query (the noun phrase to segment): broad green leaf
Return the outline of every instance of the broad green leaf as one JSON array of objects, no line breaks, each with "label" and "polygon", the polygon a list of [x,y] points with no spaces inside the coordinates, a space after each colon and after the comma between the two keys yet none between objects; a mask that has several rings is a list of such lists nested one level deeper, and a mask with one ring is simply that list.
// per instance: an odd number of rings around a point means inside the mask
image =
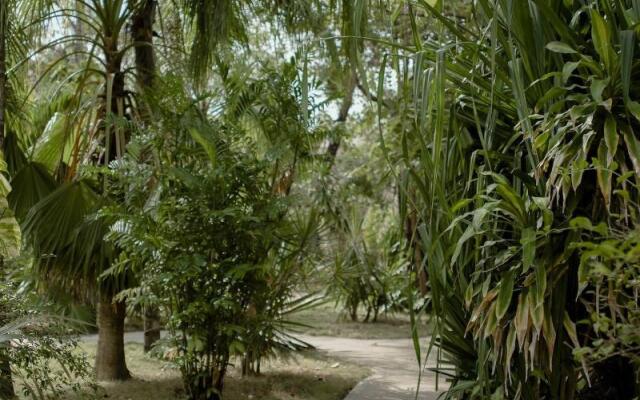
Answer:
[{"label": "broad green leaf", "polygon": [[7,197],[9,203],[17,218],[22,221],[34,205],[55,190],[57,185],[53,177],[48,171],[46,166],[29,160],[12,178],[12,188],[11,192]]},{"label": "broad green leaf", "polygon": [[626,103],[629,99],[629,95],[631,78],[631,72],[634,54],[635,38],[635,32],[631,30],[626,30],[621,32],[620,31],[621,49],[621,81],[623,92],[623,97]]},{"label": "broad green leaf", "polygon": [[580,64],[580,60],[575,62],[568,62],[564,64],[562,71],[562,81],[563,83],[567,83],[569,79],[575,70]]},{"label": "broad green leaf", "polygon": [[451,211],[449,211],[453,214],[457,213],[458,211],[464,208],[468,205],[474,200],[472,199],[460,199],[451,207]]},{"label": "broad green leaf", "polygon": [[614,118],[611,114],[608,114],[604,125],[604,133],[605,141],[607,148],[607,166],[611,165],[613,161],[618,145],[618,137],[616,120]]},{"label": "broad green leaf", "polygon": [[538,334],[540,334],[544,318],[544,309],[543,305],[535,305],[535,287],[534,290],[530,290],[528,294],[529,298],[529,310],[531,319],[533,326]]},{"label": "broad green leaf", "polygon": [[611,47],[612,48],[611,38],[607,24],[603,17],[593,8],[591,12],[592,29],[591,31],[593,43],[597,53],[608,71],[612,71]]},{"label": "broad green leaf", "polygon": [[508,184],[503,184],[501,183],[497,185],[496,190],[501,196],[504,201],[505,202],[501,205],[512,214],[516,218],[520,224],[526,224],[526,214],[525,207],[524,203],[522,199]]},{"label": "broad green leaf", "polygon": [[640,176],[640,142],[636,138],[634,134],[628,129],[623,129],[623,135],[627,150],[635,171],[638,176]]},{"label": "broad green leaf", "polygon": [[575,54],[578,52],[575,50],[569,45],[563,42],[557,41],[552,41],[547,44],[546,47],[549,50],[556,53],[567,54]]},{"label": "broad green leaf", "polygon": [[535,283],[533,287],[535,295],[535,302],[533,305],[536,307],[543,305],[547,284],[547,273],[545,265],[540,262],[535,265]]},{"label": "broad green leaf", "polygon": [[191,136],[205,151],[212,165],[215,165],[217,157],[216,147],[213,141],[205,136],[203,133],[194,128],[190,128],[189,132]]},{"label": "broad green leaf", "polygon": [[639,121],[640,121],[640,103],[634,101],[628,100],[626,103],[626,107],[629,112]]},{"label": "broad green leaf", "polygon": [[576,161],[571,164],[571,175],[572,187],[574,191],[577,191],[582,179],[584,172],[589,166],[588,162],[584,159],[584,154],[581,150],[578,154]]},{"label": "broad green leaf", "polygon": [[514,324],[518,341],[519,347],[522,348],[525,338],[527,332],[529,328],[529,315],[530,313],[529,308],[530,304],[528,295],[524,293],[520,293],[518,300],[518,304],[514,320]]},{"label": "broad green leaf", "polygon": [[493,302],[488,310],[486,318],[484,322],[484,333],[483,337],[486,338],[492,336],[497,325],[498,321],[496,310],[497,310],[497,303]]},{"label": "broad green leaf", "polygon": [[60,162],[68,162],[70,155],[70,148],[72,143],[73,135],[69,135],[71,124],[67,115],[60,113],[56,113],[48,122],[43,132],[39,137],[36,143],[28,150],[31,154],[31,159],[45,165],[50,172],[54,171]]},{"label": "broad green leaf", "polygon": [[511,270],[506,272],[504,276],[500,282],[500,287],[498,296],[496,302],[496,316],[498,320],[502,319],[506,313],[510,305],[513,294],[514,283],[515,277],[515,270]]},{"label": "broad green leaf", "polygon": [[586,257],[584,252],[582,258],[581,256],[581,261],[578,268],[578,289],[576,295],[576,301],[578,300],[580,295],[581,295],[588,285],[588,275],[589,271],[588,269],[589,265],[588,265],[590,257]]},{"label": "broad green leaf", "polygon": [[547,348],[549,367],[551,370],[553,362],[553,356],[555,345],[556,336],[556,332],[555,328],[553,324],[552,317],[551,313],[547,309],[547,312],[545,312],[543,324],[543,334]]},{"label": "broad green leaf", "polygon": [[468,309],[470,307],[473,300],[474,291],[473,289],[473,285],[470,283],[465,291],[465,305]]},{"label": "broad green leaf", "polygon": [[605,79],[593,79],[591,85],[591,94],[593,98],[596,103],[602,103],[603,101],[602,94],[605,89],[609,83],[609,78]]},{"label": "broad green leaf", "polygon": [[463,234],[458,240],[451,259],[451,263],[453,266],[456,262],[462,249],[462,248],[466,241],[473,237],[476,233],[473,226],[469,225],[466,229]]},{"label": "broad green leaf", "polygon": [[607,209],[609,209],[610,202],[611,196],[611,179],[612,175],[611,171],[607,165],[607,149],[604,141],[601,141],[598,150],[598,158],[593,160],[593,162],[596,168],[597,179],[598,185],[604,200]]},{"label": "broad green leaf", "polygon": [[522,246],[523,252],[523,272],[526,273],[533,264],[535,258],[536,244],[536,235],[534,230],[530,228],[523,229],[521,238],[520,242]]},{"label": "broad green leaf", "polygon": [[563,320],[563,325],[572,343],[576,348],[580,348],[580,344],[578,340],[577,332],[575,323],[572,321],[568,314],[568,313],[565,312]]},{"label": "broad green leaf", "polygon": [[19,225],[10,209],[6,208],[6,203],[4,208],[0,209],[0,213],[4,216],[0,220],[0,257],[9,259],[17,257],[20,253],[21,249],[21,239],[22,237]]},{"label": "broad green leaf", "polygon": [[551,87],[537,102],[535,107],[539,109],[543,107],[546,103],[555,98],[564,95],[567,91],[567,89],[561,87],[553,86],[555,87]]},{"label": "broad green leaf", "polygon": [[604,236],[608,234],[608,229],[605,223],[601,223],[594,227],[591,220],[585,217],[580,216],[574,218],[570,220],[569,226],[574,229],[581,229],[589,231],[598,233]]},{"label": "broad green leaf", "polygon": [[16,258],[20,253],[22,236],[19,224],[15,218],[13,212],[10,208],[6,196],[10,194],[11,190],[11,186],[3,173],[7,171],[7,166],[4,160],[4,155],[0,149],[0,239],[0,258]]}]

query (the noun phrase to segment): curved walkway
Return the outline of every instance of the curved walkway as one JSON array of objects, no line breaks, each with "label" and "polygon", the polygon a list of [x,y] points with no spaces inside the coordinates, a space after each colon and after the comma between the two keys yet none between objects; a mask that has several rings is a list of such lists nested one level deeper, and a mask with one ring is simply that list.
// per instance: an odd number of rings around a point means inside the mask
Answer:
[{"label": "curved walkway", "polygon": [[[372,375],[361,382],[349,393],[345,400],[415,400],[419,368],[417,363],[412,341],[408,339],[380,339],[374,340],[352,339],[333,337],[325,337],[303,336],[302,339],[334,357],[357,363],[372,370]],[[436,400],[440,393],[436,391],[436,374],[426,369],[422,375],[418,400]],[[444,389],[446,384],[441,376],[437,386],[440,390]],[[435,366],[435,363],[428,362],[427,368]]]},{"label": "curved walkway", "polygon": [[[408,339],[353,339],[336,337],[316,336],[300,336],[301,339],[311,344],[319,350],[324,352],[333,357],[358,364],[371,369],[372,375],[359,383],[347,396],[344,400],[415,400],[419,368],[417,363],[412,341]],[[426,369],[422,375],[418,400],[436,400],[440,393],[436,391],[436,374]],[[143,343],[143,332],[126,332],[124,342]],[[81,340],[88,342],[97,342],[97,335],[84,335]],[[441,390],[446,388],[446,384],[441,376],[437,386]],[[428,362],[427,368],[435,366],[435,362]],[[424,338],[421,343],[426,343]]]}]

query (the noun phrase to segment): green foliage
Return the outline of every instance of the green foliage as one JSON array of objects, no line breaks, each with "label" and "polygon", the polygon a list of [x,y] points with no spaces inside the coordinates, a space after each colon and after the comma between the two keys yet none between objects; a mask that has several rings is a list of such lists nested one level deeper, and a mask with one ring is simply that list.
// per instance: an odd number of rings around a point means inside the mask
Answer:
[{"label": "green foliage", "polygon": [[372,212],[367,221],[364,215],[360,215],[353,209],[350,215],[341,215],[343,224],[337,224],[335,233],[336,240],[331,249],[335,253],[330,272],[328,292],[335,298],[338,303],[342,303],[351,320],[358,321],[360,308],[367,310],[363,322],[376,322],[380,313],[404,311],[408,306],[405,290],[408,265],[401,249],[401,243],[397,236],[395,229],[380,233],[372,230],[381,226],[380,213]]},{"label": "green foliage", "polygon": [[0,290],[0,349],[9,358],[14,378],[18,383],[18,388],[24,397],[35,400],[49,400],[58,399],[72,393],[80,393],[90,396],[95,386],[90,372],[91,368],[84,354],[78,353],[76,349],[77,343],[71,334],[73,326],[67,321],[47,314],[42,310],[33,309],[23,296],[17,296],[11,293],[12,286],[8,285]]},{"label": "green foliage", "polygon": [[[412,19],[431,21],[437,26],[434,34],[425,37],[412,22],[412,38],[396,44],[380,69],[379,102],[381,144],[391,164],[403,166],[399,174],[406,210],[417,209],[420,221],[415,230],[426,259],[435,321],[436,341],[454,368],[449,398],[573,398],[603,366],[576,364],[567,343],[576,348],[586,341],[587,330],[577,323],[581,317],[585,292],[578,291],[578,269],[582,250],[573,246],[578,240],[577,225],[601,232],[614,225],[633,226],[637,223],[638,194],[634,161],[638,126],[632,89],[635,63],[635,8],[631,1],[560,2],[539,0],[524,6],[509,2],[476,2],[473,24],[458,25],[455,16],[445,15],[443,5],[417,1]],[[398,77],[399,110],[386,110],[380,98],[385,94],[385,70],[389,65]],[[383,118],[390,118],[390,123],[382,125]]]},{"label": "green foliage", "polygon": [[259,373],[261,359],[308,346],[288,334],[286,315],[313,302],[313,297],[295,298],[294,294],[306,247],[313,244],[317,222],[316,213],[294,215],[288,213],[288,195],[298,162],[304,161],[304,149],[311,139],[292,99],[296,92],[291,89],[296,70],[288,63],[279,76],[268,75],[261,81],[245,82],[245,86],[230,76],[226,82],[230,89],[223,112],[214,117],[201,112],[198,103],[192,101],[182,80],[164,76],[166,91],[149,99],[157,114],[156,123],[129,145],[127,155],[111,164],[108,172],[110,197],[121,199],[119,204],[106,207],[101,214],[115,220],[108,238],[121,252],[116,263],[104,275],[119,274],[122,269],[136,271],[140,287],[121,293],[133,302],[140,296],[151,298],[166,310],[172,359],[180,367],[189,399],[218,398],[232,357],[242,357],[245,373]]},{"label": "green foliage", "polygon": [[640,362],[640,340],[639,331],[640,317],[638,305],[638,277],[640,265],[640,238],[638,232],[635,230],[610,236],[606,234],[601,236],[585,235],[592,240],[574,243],[581,253],[581,259],[578,275],[580,291],[585,291],[583,296],[588,317],[577,323],[590,331],[583,345],[574,349],[574,354],[578,360],[589,365],[595,364],[617,357],[629,358],[636,364]]}]

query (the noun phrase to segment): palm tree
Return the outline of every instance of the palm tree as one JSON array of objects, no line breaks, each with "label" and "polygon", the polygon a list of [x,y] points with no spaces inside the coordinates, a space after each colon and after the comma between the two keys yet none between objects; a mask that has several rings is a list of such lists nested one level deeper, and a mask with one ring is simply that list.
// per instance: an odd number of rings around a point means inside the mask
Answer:
[{"label": "palm tree", "polygon": [[[139,92],[139,97],[143,98],[151,94],[156,76],[156,57],[153,45],[155,15],[157,6],[156,1],[152,0],[144,0],[132,4],[134,11],[131,17],[131,33],[135,48],[136,81]],[[144,351],[149,351],[160,338],[160,319],[158,307],[152,304],[144,305]],[[139,107],[142,123],[149,124],[153,110],[142,100]]]},{"label": "palm tree", "polygon": [[[101,50],[100,57],[91,51],[85,67],[81,71],[77,89],[60,111],[65,115],[59,140],[55,141],[51,137],[40,139],[42,152],[32,152],[27,162],[13,177],[15,188],[10,200],[16,210],[21,209],[25,236],[39,258],[37,265],[41,275],[75,292],[90,295],[97,299],[99,338],[96,359],[96,376],[103,380],[121,380],[130,377],[125,362],[123,341],[125,306],[123,301],[114,301],[113,296],[128,285],[126,275],[102,279],[101,274],[110,267],[116,251],[104,243],[103,237],[108,230],[109,222],[95,215],[100,209],[111,201],[105,192],[106,178],[84,179],[79,175],[85,164],[107,164],[123,154],[128,133],[121,123],[127,119],[129,98],[125,88],[125,76],[122,65],[125,52],[119,46],[130,12],[121,0],[83,1],[76,15],[62,10],[57,17],[79,18],[91,31],[82,37],[72,37],[77,41],[83,42]],[[53,163],[42,165],[43,159],[52,159]],[[101,144],[97,149],[94,144],[97,139]]]}]

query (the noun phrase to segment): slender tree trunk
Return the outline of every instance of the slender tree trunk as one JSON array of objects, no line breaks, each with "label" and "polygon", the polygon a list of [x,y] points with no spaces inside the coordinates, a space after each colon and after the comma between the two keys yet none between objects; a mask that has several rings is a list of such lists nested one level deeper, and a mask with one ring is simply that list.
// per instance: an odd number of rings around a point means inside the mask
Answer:
[{"label": "slender tree trunk", "polygon": [[8,26],[7,21],[8,7],[7,0],[0,0],[0,150],[4,151],[5,125],[5,114],[7,91],[6,57],[7,31]]},{"label": "slender tree trunk", "polygon": [[149,306],[145,308],[144,315],[144,351],[147,353],[160,338],[161,327],[158,307],[154,306]]},{"label": "slender tree trunk", "polygon": [[124,302],[113,302],[113,296],[102,294],[97,308],[98,316],[97,322],[99,331],[98,344],[95,366],[97,379],[103,381],[126,380],[131,377],[126,365],[124,347],[124,324],[126,313],[126,307]]},{"label": "slender tree trunk", "polygon": [[[0,152],[4,152],[5,124],[5,114],[7,90],[6,59],[7,23],[8,6],[6,0],[0,0]],[[0,348],[0,399],[10,399],[15,397],[10,362],[6,349]],[[4,280],[4,260],[0,258],[0,280]],[[0,325],[6,322],[0,314]],[[1,314],[4,310],[0,309]]]},{"label": "slender tree trunk", "polygon": [[132,38],[134,42],[135,56],[136,76],[138,85],[141,91],[149,90],[153,85],[156,72],[156,67],[154,50],[153,45],[153,27],[155,16],[156,0],[141,0],[136,4],[134,12],[132,16],[131,25]]},{"label": "slender tree trunk", "polygon": [[[143,96],[152,90],[156,74],[156,66],[153,42],[153,26],[155,18],[156,0],[140,0],[135,4],[135,8],[131,18],[131,33],[135,46],[135,63],[136,79],[139,91]],[[152,347],[160,338],[160,334],[161,326],[159,316],[159,309],[155,306],[147,306],[143,315],[144,323],[144,352],[149,351]],[[142,121],[146,123],[150,121],[152,112],[144,100],[138,102],[140,116]]]}]

